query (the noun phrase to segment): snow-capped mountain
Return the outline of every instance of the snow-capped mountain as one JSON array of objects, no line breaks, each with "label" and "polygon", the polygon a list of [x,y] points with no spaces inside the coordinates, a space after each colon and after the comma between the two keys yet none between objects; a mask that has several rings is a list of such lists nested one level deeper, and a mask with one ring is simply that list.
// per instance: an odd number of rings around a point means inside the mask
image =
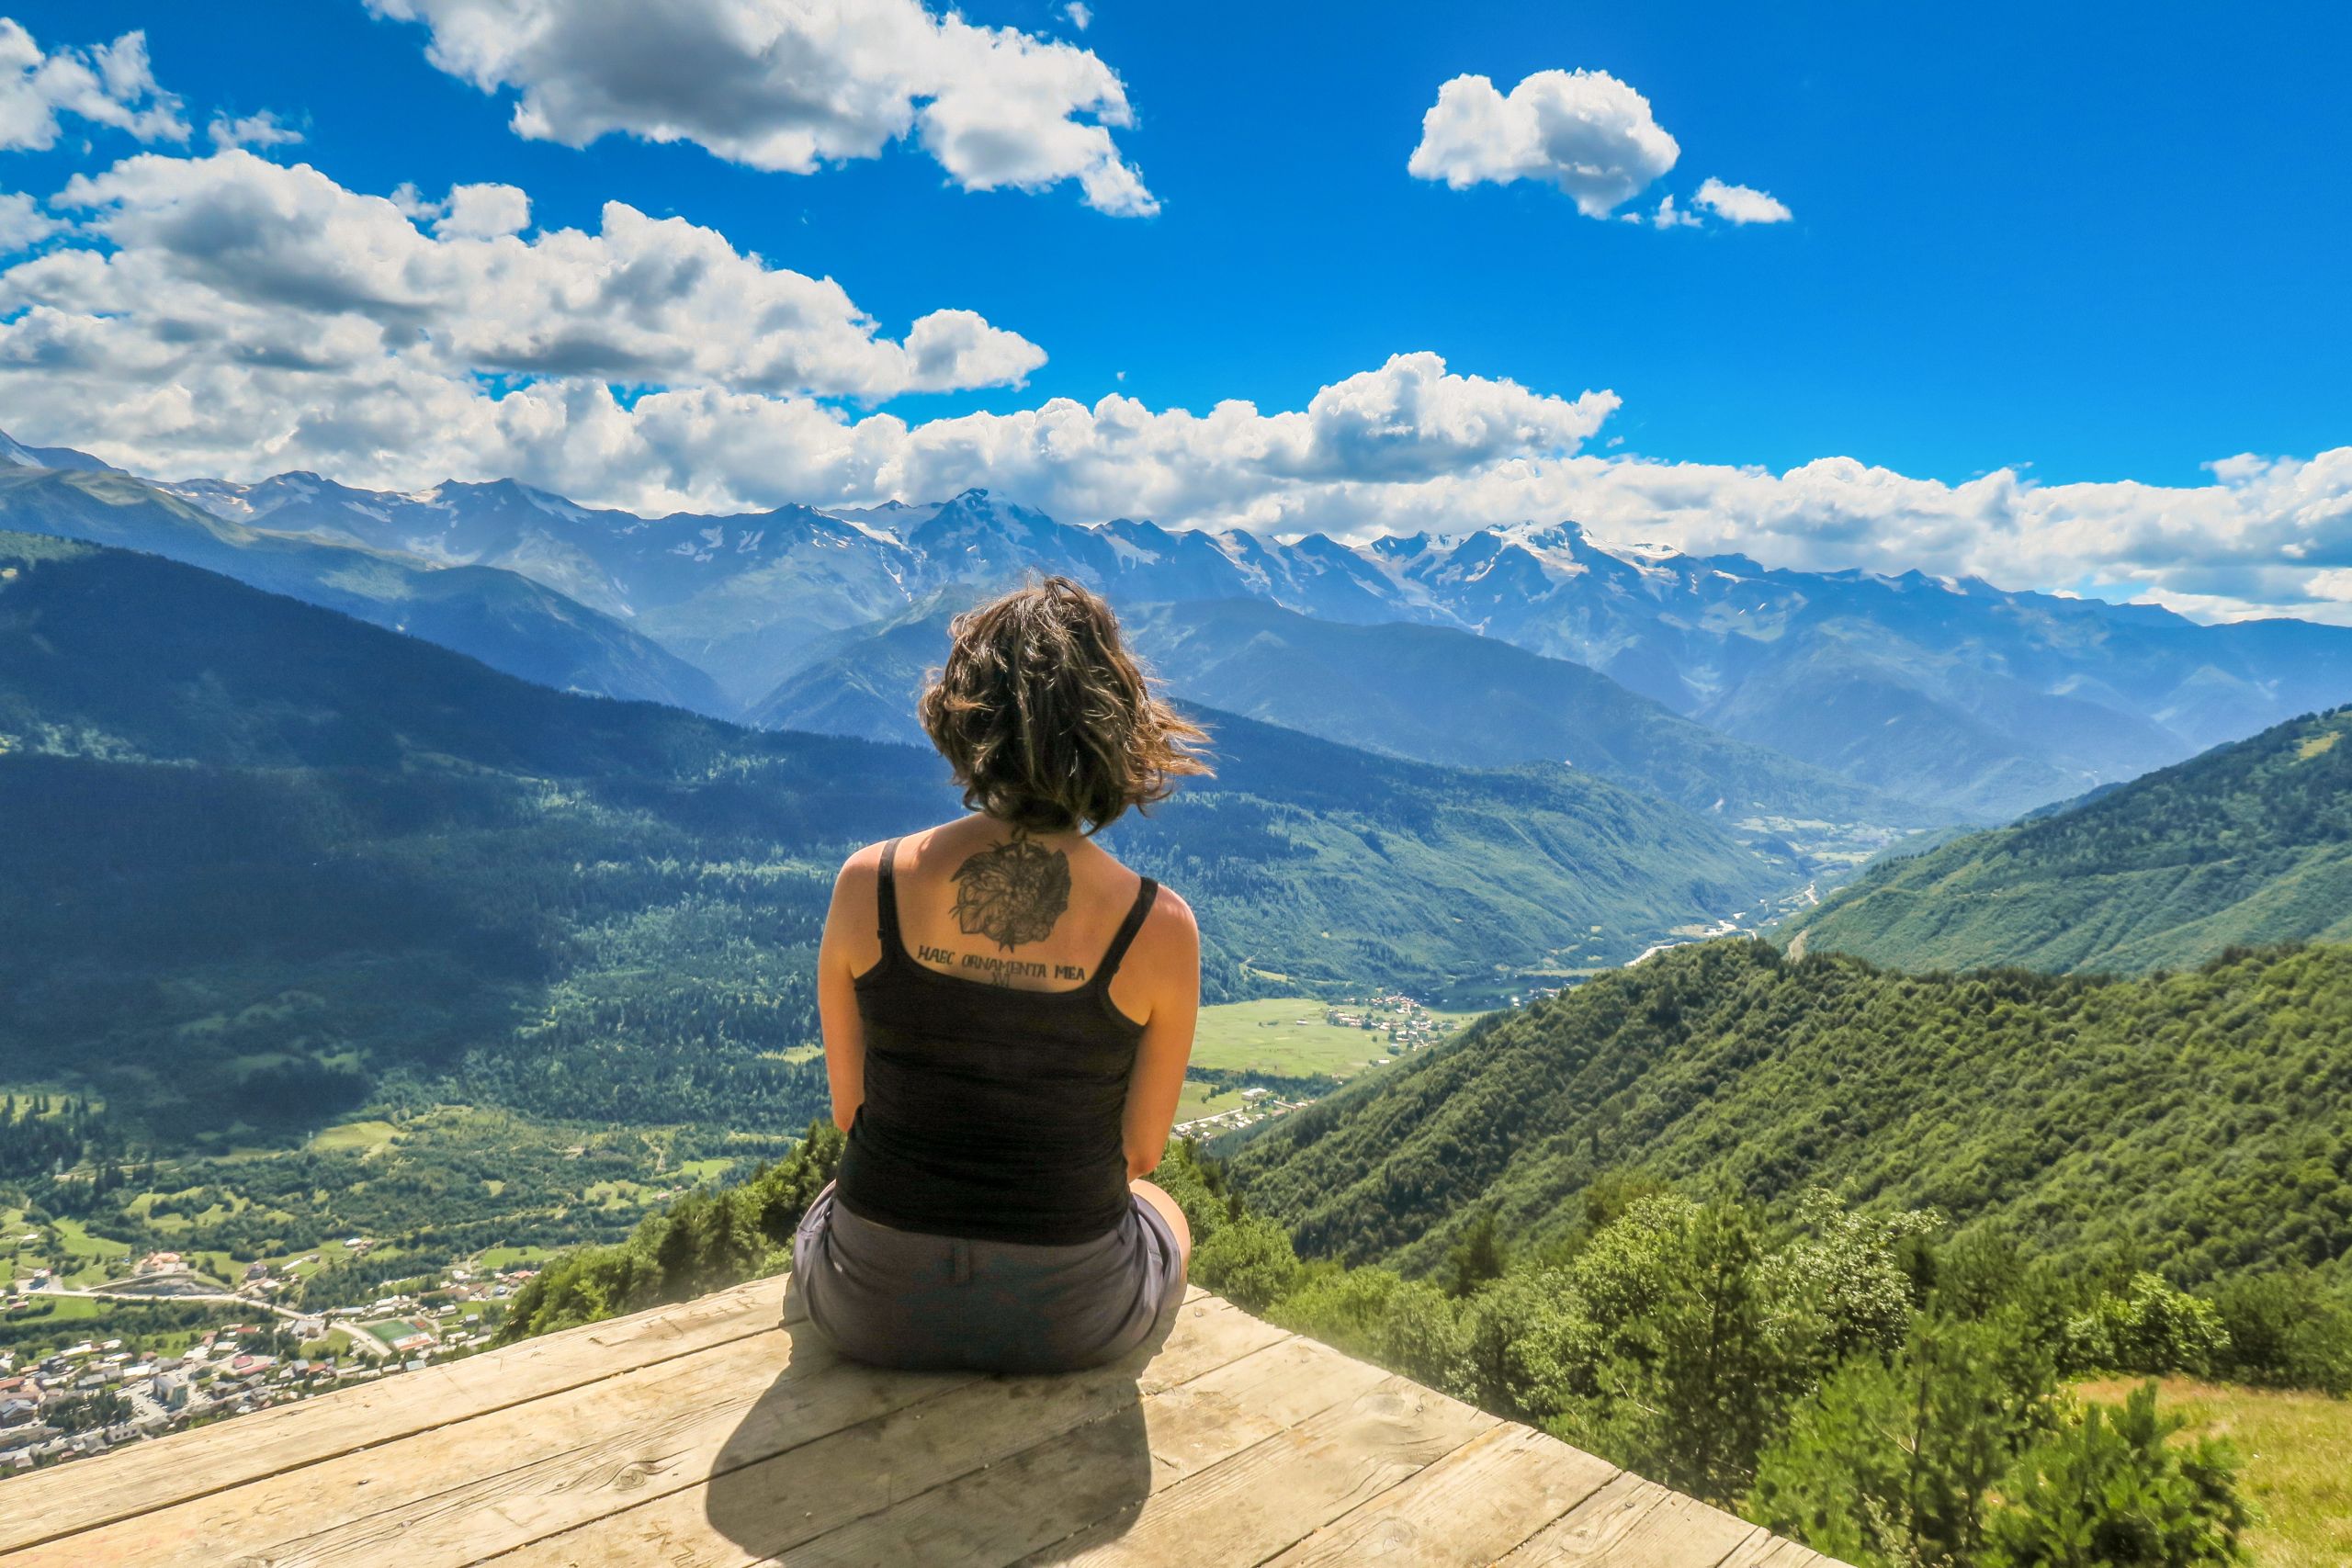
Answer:
[{"label": "snow-capped mountain", "polygon": [[1125,605],[1252,598],[1329,621],[1419,622],[1465,629],[1592,668],[1685,716],[1829,768],[1874,788],[1993,818],[2132,775],[2352,694],[2352,630],[2290,621],[2205,627],[2161,609],[2001,590],[1979,580],[1766,568],[1739,555],[1706,558],[1600,541],[1571,522],[1432,531],[1362,542],[1167,528],[1135,518],[1076,526],[980,488],[939,502],[654,517],[585,506],[512,480],[444,484],[415,493],[359,491],[309,474],[286,474],[248,485],[200,479],[166,487],[176,498],[254,530],[365,547],[436,565],[493,567],[520,575],[617,620],[712,677],[729,702],[749,708],[787,678],[875,627],[1041,572],[1070,574]]}]

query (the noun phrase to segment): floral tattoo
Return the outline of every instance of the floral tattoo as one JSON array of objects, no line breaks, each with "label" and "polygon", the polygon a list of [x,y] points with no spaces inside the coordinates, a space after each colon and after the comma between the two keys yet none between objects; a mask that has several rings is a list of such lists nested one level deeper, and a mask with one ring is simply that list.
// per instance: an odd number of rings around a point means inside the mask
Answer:
[{"label": "floral tattoo", "polygon": [[1045,939],[1069,907],[1071,885],[1068,856],[1016,833],[1011,840],[977,852],[965,860],[951,876],[957,887],[953,912],[962,933],[985,936],[1004,950]]}]

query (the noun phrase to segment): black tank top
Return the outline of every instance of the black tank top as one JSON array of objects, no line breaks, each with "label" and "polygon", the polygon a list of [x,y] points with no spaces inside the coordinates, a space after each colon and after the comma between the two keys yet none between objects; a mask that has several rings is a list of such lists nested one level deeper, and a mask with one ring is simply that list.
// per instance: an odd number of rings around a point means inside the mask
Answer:
[{"label": "black tank top", "polygon": [[865,1038],[864,1099],[849,1132],[835,1186],[838,1203],[862,1218],[907,1231],[1046,1246],[1094,1240],[1122,1223],[1130,1206],[1122,1121],[1142,1026],[1117,1011],[1108,988],[1156,897],[1157,883],[1147,877],[1093,976],[1078,989],[1046,992],[1017,989],[932,970],[905,951],[894,893],[895,839],[884,847],[876,892],[881,959],[854,981]]}]

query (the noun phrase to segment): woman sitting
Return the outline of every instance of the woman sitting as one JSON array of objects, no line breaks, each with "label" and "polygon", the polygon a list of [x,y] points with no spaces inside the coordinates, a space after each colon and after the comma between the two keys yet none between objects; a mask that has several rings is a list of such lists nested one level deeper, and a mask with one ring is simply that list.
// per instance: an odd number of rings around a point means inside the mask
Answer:
[{"label": "woman sitting", "polygon": [[1091,837],[1127,811],[1165,798],[1176,775],[1207,773],[1194,748],[1205,737],[1153,694],[1103,601],[1068,579],[1052,578],[956,618],[947,660],[920,702],[923,726],[954,771],[970,816],[856,852],[839,874],[819,958],[819,998],[835,1120],[848,1134],[838,1178],[808,1210],[793,1247],[796,1280],[814,1328],[853,1359],[901,1368],[1040,1371],[1099,1365],[1142,1345],[1181,1301],[1191,1242],[1185,1216],[1148,1180],[1169,1137],[1191,1047],[1200,989],[1197,927],[1181,897],[1124,866]]}]

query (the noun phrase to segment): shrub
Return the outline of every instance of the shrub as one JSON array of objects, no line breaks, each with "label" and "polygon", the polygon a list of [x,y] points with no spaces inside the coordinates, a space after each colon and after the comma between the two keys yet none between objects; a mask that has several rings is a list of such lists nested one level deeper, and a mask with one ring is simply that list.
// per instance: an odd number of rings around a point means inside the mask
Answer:
[{"label": "shrub", "polygon": [[2338,1395],[2352,1393],[2352,1312],[2339,1296],[2328,1294],[2310,1273],[2300,1271],[2236,1277],[2214,1292],[2214,1305],[2229,1344],[2216,1359],[2215,1371],[2233,1379],[2263,1386],[2310,1388]]},{"label": "shrub", "polygon": [[2180,1292],[2154,1273],[2135,1273],[2122,1295],[2102,1295],[2090,1311],[2069,1322],[2066,1328],[2068,1370],[2154,1373],[2179,1372],[2204,1375],[2229,1351],[2230,1337],[2214,1304]]},{"label": "shrub", "polygon": [[2186,1447],[2167,1441],[2182,1423],[2155,1414],[2156,1386],[2152,1382],[2134,1391],[2121,1408],[2088,1405],[2025,1453],[2000,1485],[2004,1503],[1988,1519],[1986,1568],[2188,1568],[2241,1562],[2248,1511],[2235,1490],[2235,1459],[2226,1444],[2209,1437]]},{"label": "shrub", "polygon": [[1272,1220],[1247,1214],[1217,1224],[1206,1239],[1196,1241],[1190,1271],[1199,1282],[1248,1312],[1260,1314],[1291,1291],[1300,1280],[1301,1266],[1286,1230]]}]

